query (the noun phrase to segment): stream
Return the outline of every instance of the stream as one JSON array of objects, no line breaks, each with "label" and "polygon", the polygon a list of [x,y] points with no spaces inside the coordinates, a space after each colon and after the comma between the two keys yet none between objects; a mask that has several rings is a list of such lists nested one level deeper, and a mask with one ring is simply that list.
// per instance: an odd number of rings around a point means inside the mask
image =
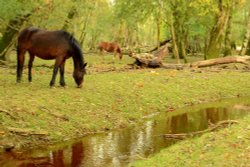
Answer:
[{"label": "stream", "polygon": [[75,141],[62,142],[46,148],[41,148],[33,150],[13,152],[0,153],[0,167],[33,167],[37,166],[70,167],[108,167],[112,166],[116,167],[125,166],[133,161],[147,157],[158,152],[162,149],[181,141],[176,139],[167,139],[161,136],[161,134],[172,133],[182,133],[193,132],[207,129],[210,124],[215,124],[220,121],[225,120],[236,120],[242,118],[248,114],[250,110],[250,100],[242,99],[234,99],[222,100],[217,102],[189,107],[183,108],[175,111],[169,112],[146,118],[144,123],[131,127],[100,134],[91,135]]}]

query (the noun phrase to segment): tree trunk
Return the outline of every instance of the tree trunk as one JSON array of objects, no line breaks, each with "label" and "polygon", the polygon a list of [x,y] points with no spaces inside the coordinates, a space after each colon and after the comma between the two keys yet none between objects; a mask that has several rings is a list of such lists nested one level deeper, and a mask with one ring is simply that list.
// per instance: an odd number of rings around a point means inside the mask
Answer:
[{"label": "tree trunk", "polygon": [[5,30],[3,36],[0,41],[0,60],[7,61],[8,59],[8,54],[13,47],[16,38],[25,21],[28,19],[31,14],[29,14],[22,16],[18,16],[15,18],[9,21],[8,25]]},{"label": "tree trunk", "polygon": [[250,40],[248,40],[248,44],[247,49],[245,55],[250,55]]},{"label": "tree trunk", "polygon": [[179,58],[184,59],[184,62],[187,63],[186,48],[187,27],[186,25],[185,27],[185,23],[187,20],[187,13],[186,9],[179,10],[181,9],[179,8],[184,8],[183,5],[184,2],[182,0],[180,1],[172,1],[171,4],[173,14],[173,25],[174,29],[173,29],[175,33],[176,44],[178,51]]},{"label": "tree trunk", "polygon": [[87,16],[86,17],[86,18],[83,22],[83,27],[81,31],[82,31],[79,39],[80,43],[80,44],[82,47],[85,40],[86,34],[86,30],[88,22],[89,22],[90,12],[89,12]]},{"label": "tree trunk", "polygon": [[233,5],[231,5],[229,13],[229,16],[226,30],[225,39],[225,45],[224,56],[227,56],[232,55],[231,44],[232,43],[231,40],[231,35],[232,37],[231,31],[232,19]]},{"label": "tree trunk", "polygon": [[[83,29],[82,27],[80,38],[79,36],[80,45],[83,46],[86,36],[87,23],[88,25],[90,18],[90,17],[93,13],[94,9],[93,11],[91,10],[92,11],[88,11],[86,16],[84,16],[83,25]],[[96,1],[94,4],[94,7],[92,8],[96,9],[97,3]]]},{"label": "tree trunk", "polygon": [[219,8],[219,12],[217,16],[216,17],[216,21],[214,26],[211,31],[210,36],[209,44],[206,53],[206,58],[209,59],[215,58],[219,57],[221,50],[223,38],[225,31],[226,26],[228,21],[229,16],[230,8],[229,4],[233,2],[222,2],[226,0],[219,0],[218,3]]},{"label": "tree trunk", "polygon": [[[63,30],[68,31],[70,22],[74,17],[77,12],[76,7],[75,8],[74,4],[73,5],[70,10],[67,16],[67,19],[66,19],[64,24],[62,28]],[[73,0],[73,3],[76,3],[75,2],[75,0]]]},{"label": "tree trunk", "polygon": [[160,18],[158,17],[156,18],[156,22],[157,26],[156,24],[157,28],[157,49],[159,49],[160,45]]},{"label": "tree trunk", "polygon": [[186,52],[186,46],[184,41],[182,40],[180,42],[181,44],[181,48],[182,56],[184,60],[185,63],[188,63],[188,61],[186,57],[187,57]]},{"label": "tree trunk", "polygon": [[246,30],[244,37],[243,44],[242,42],[242,47],[240,53],[241,56],[245,55],[247,51],[247,49],[249,45],[250,31],[250,11],[248,17],[248,22]]},{"label": "tree trunk", "polygon": [[173,23],[173,21],[171,21],[171,30],[172,40],[173,54],[178,64],[180,63],[179,56],[178,48],[176,42],[177,42],[176,39],[175,31]]}]

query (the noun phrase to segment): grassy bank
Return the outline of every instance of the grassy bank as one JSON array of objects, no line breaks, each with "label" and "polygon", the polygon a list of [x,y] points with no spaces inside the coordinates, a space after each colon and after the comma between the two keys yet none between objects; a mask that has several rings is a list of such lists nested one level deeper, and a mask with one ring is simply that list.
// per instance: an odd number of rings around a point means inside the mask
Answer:
[{"label": "grassy bank", "polygon": [[224,166],[229,166],[231,167],[242,166],[246,167],[249,166],[250,156],[250,145],[249,147],[250,139],[250,125],[249,127],[250,120],[250,116],[246,117],[237,124],[221,130],[202,135],[201,137],[190,139],[180,142],[177,144],[163,150],[158,154],[143,161],[137,161],[130,166],[139,167],[160,167],[173,166],[178,167],[209,166],[217,166],[215,167]]},{"label": "grassy bank", "polygon": [[15,84],[15,73],[16,69],[12,66],[8,66],[0,67],[0,110],[8,112],[0,112],[0,145],[5,145],[13,142],[16,148],[20,148],[28,146],[36,146],[43,143],[54,142],[111,129],[125,127],[138,122],[143,121],[142,117],[158,112],[164,112],[171,109],[212,101],[223,98],[228,98],[240,96],[250,96],[250,87],[249,83],[250,77],[249,72],[244,72],[231,70],[217,71],[212,71],[207,69],[197,70],[183,70],[179,71],[175,70],[158,69],[128,70],[125,68],[126,64],[133,61],[127,57],[121,62],[113,62],[111,57],[106,57],[104,61],[94,56],[85,56],[88,63],[88,75],[86,75],[83,89],[77,89],[72,77],[72,63],[70,59],[67,63],[65,80],[68,86],[65,88],[57,87],[52,89],[48,86],[51,78],[53,61],[50,62],[35,60],[35,66],[33,70],[33,82],[28,84],[27,77],[27,68],[25,71],[22,84]]}]

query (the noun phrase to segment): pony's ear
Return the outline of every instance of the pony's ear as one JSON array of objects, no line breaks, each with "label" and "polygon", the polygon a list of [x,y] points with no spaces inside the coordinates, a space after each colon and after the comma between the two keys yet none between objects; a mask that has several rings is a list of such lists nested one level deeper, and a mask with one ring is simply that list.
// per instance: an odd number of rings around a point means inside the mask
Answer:
[{"label": "pony's ear", "polygon": [[87,63],[84,63],[83,67],[84,69],[87,65]]}]

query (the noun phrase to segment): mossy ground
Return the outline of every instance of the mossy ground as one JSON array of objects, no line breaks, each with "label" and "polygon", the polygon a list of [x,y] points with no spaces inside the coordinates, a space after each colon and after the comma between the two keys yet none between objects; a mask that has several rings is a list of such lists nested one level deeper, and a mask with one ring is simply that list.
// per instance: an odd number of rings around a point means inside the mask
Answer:
[{"label": "mossy ground", "polygon": [[[15,63],[12,65],[0,67],[0,109],[7,111],[15,116],[16,120],[12,118],[4,112],[0,112],[0,145],[7,143],[15,143],[16,148],[21,148],[29,146],[37,146],[43,143],[49,143],[77,137],[91,133],[106,131],[112,129],[125,127],[143,121],[142,117],[157,112],[164,112],[170,109],[212,101],[224,98],[228,98],[240,96],[250,96],[249,72],[229,69],[225,70],[195,69],[178,70],[156,69],[128,69],[127,64],[134,61],[130,58],[125,56],[123,61],[113,60],[112,56],[105,56],[104,60],[96,55],[86,55],[85,60],[88,64],[88,73],[85,77],[84,87],[81,89],[76,88],[72,75],[73,67],[71,59],[67,61],[65,78],[67,85],[66,89],[58,86],[52,89],[49,86],[54,61],[43,61],[35,58],[33,73],[33,82],[28,84],[27,77],[27,68],[24,69],[23,82],[16,85],[16,74]],[[43,136],[35,135],[24,136],[11,132],[10,128],[30,129],[36,132],[46,132],[48,135]],[[54,115],[64,116],[63,119]]]}]

